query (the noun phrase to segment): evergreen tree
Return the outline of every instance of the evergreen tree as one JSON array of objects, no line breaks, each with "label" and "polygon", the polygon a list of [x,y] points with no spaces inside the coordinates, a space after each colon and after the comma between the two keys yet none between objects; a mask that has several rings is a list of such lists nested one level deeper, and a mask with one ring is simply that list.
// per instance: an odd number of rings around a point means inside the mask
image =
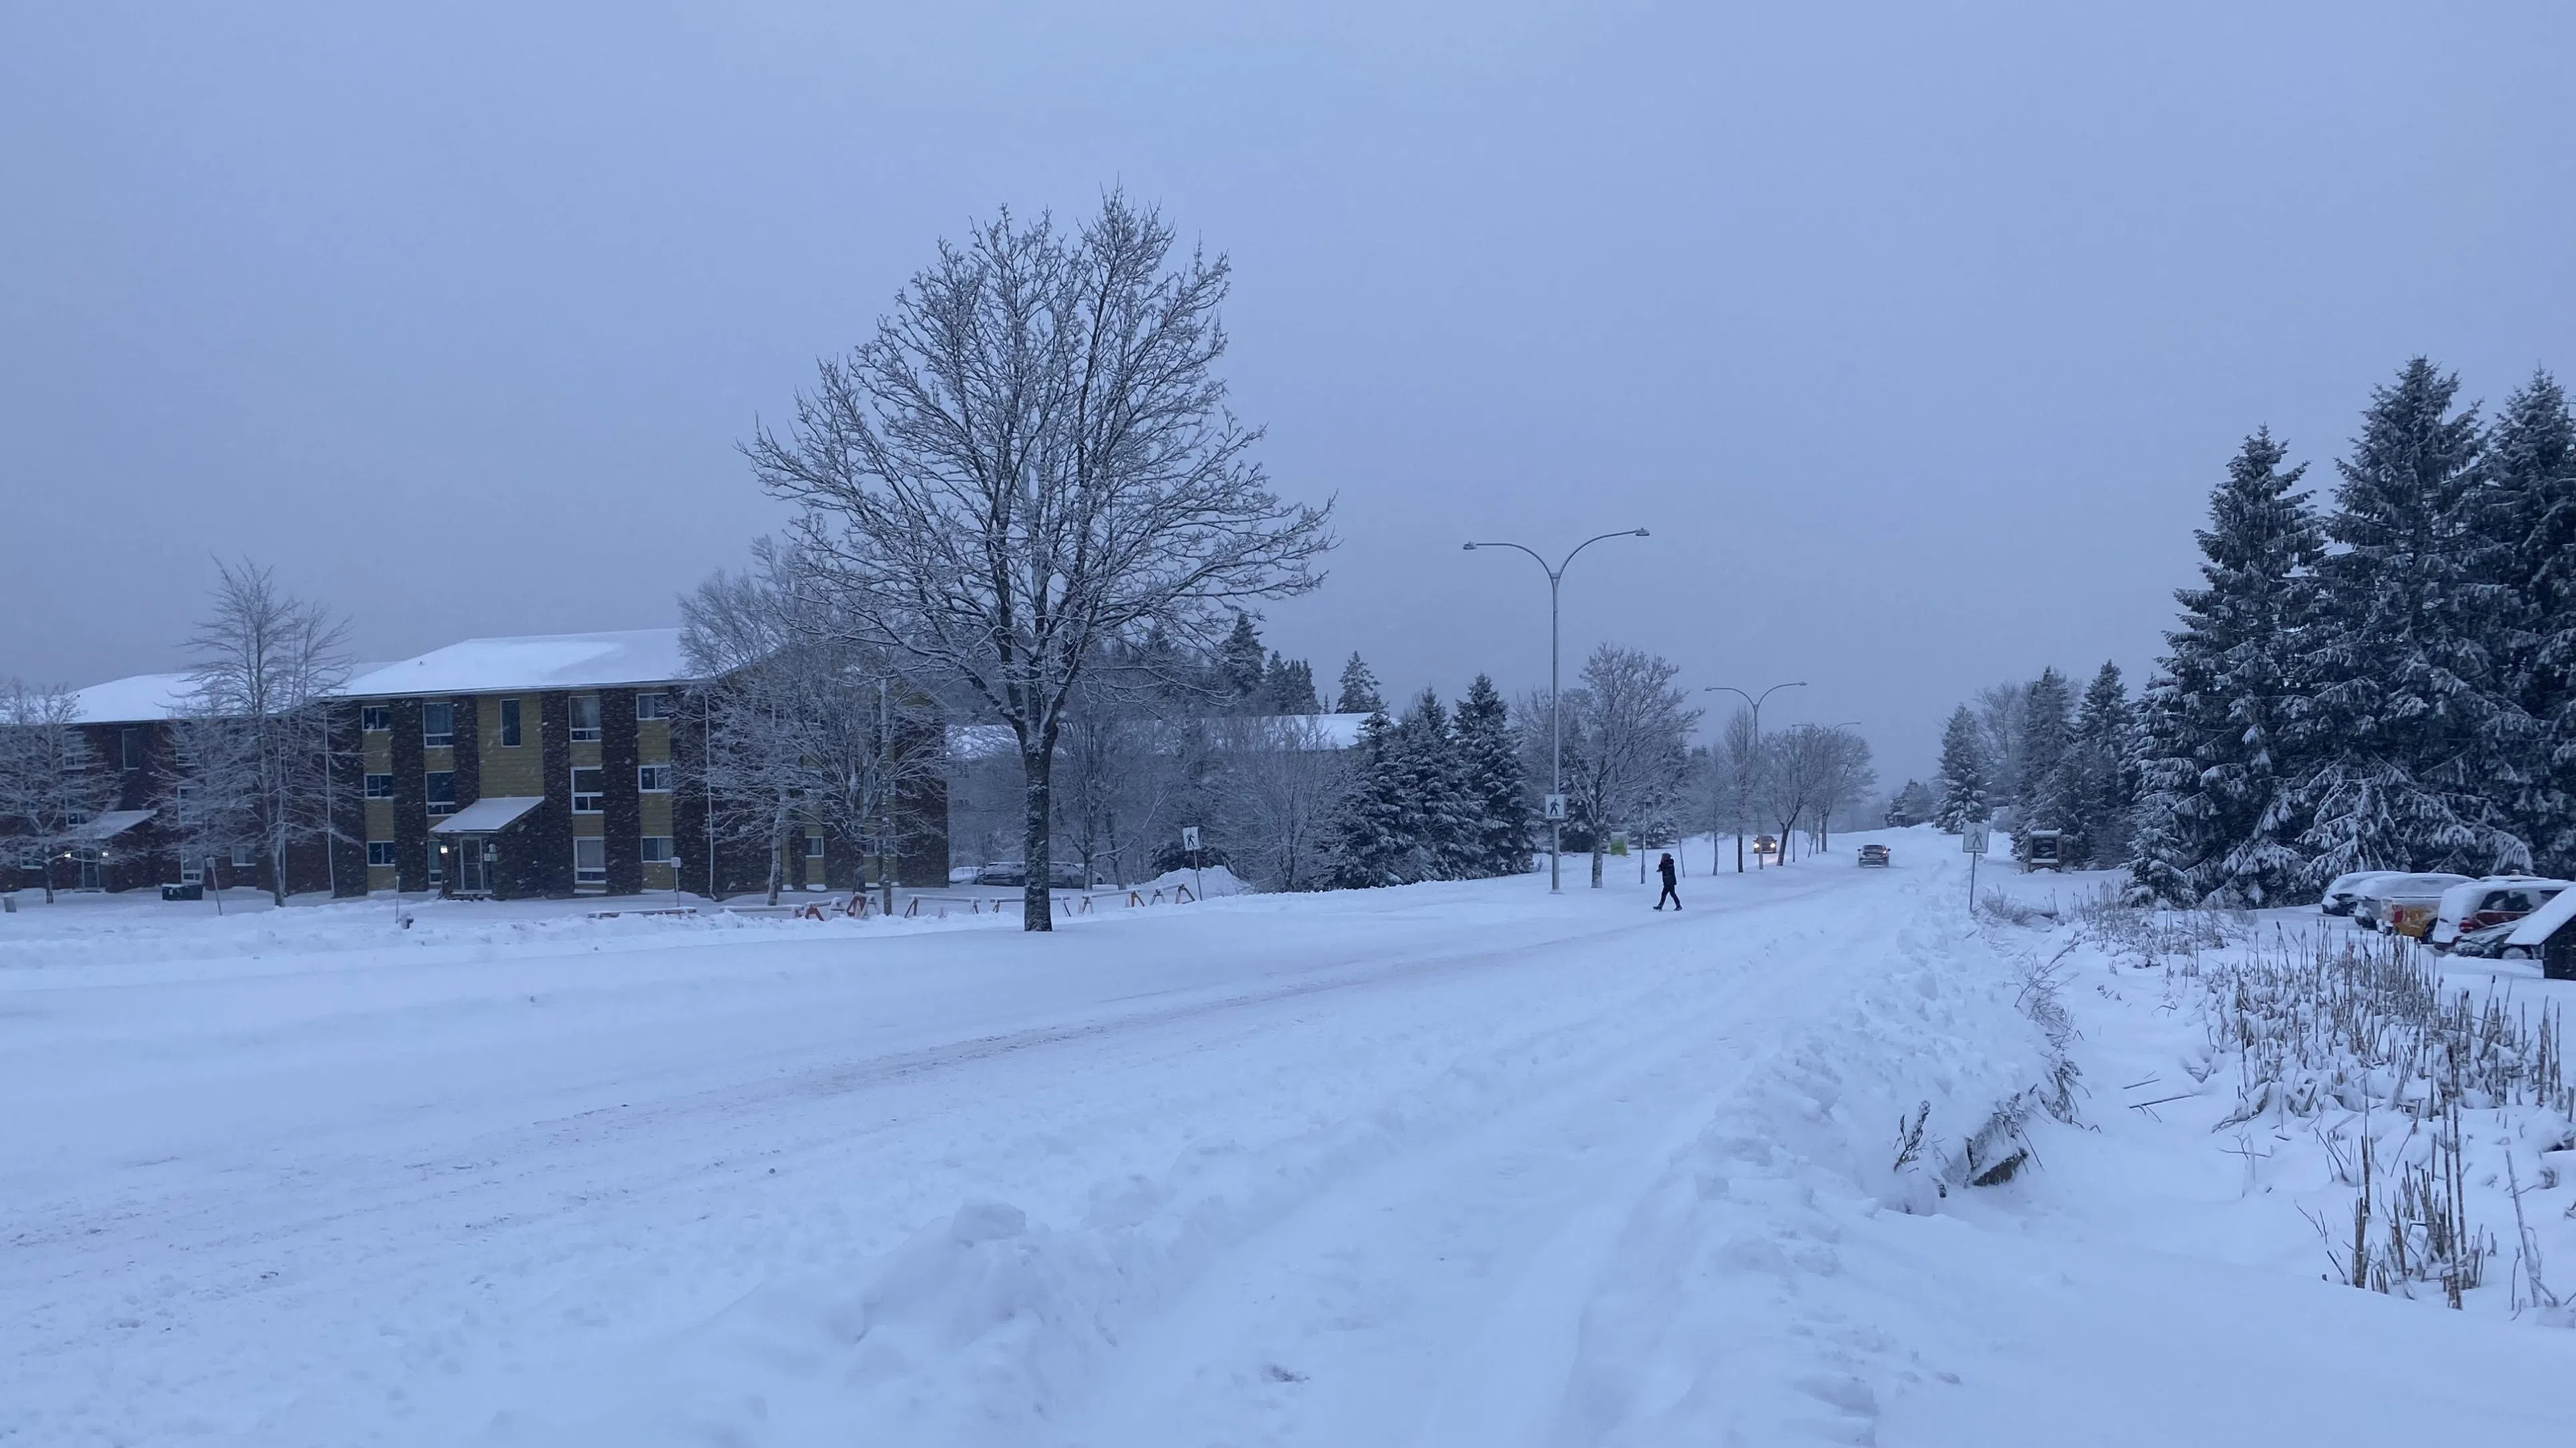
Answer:
[{"label": "evergreen tree", "polygon": [[2127,862],[2131,812],[2137,788],[2134,715],[2119,668],[2106,660],[2086,690],[2079,709],[2068,767],[2075,811],[2076,859],[2089,868],[2107,868]]},{"label": "evergreen tree", "polygon": [[1530,794],[1517,741],[1509,723],[1506,704],[1488,676],[1479,673],[1456,712],[1455,733],[1460,786],[1470,812],[1468,828],[1470,872],[1477,877],[1523,873],[1529,868],[1533,850]]},{"label": "evergreen tree", "polygon": [[1468,878],[1475,873],[1473,807],[1465,792],[1448,713],[1434,690],[1425,688],[1397,723],[1391,745],[1391,762],[1406,809],[1403,830],[1410,848],[1408,862],[1399,868],[1407,880]]},{"label": "evergreen tree", "polygon": [[1236,708],[1259,709],[1265,702],[1266,654],[1257,629],[1246,613],[1238,611],[1233,629],[1219,649],[1215,664],[1217,682],[1228,703]]},{"label": "evergreen tree", "polygon": [[2497,677],[2485,640],[2498,607],[2494,583],[2480,576],[2485,554],[2476,409],[2451,410],[2458,383],[2420,357],[2408,363],[2394,384],[2376,389],[2350,457],[2337,464],[2342,480],[2327,532],[2344,549],[2324,560],[2325,609],[2307,656],[2318,666],[2302,725],[2316,760],[2299,791],[2313,818],[2301,841],[2311,855],[2311,885],[2348,870],[2387,867],[2484,873],[2528,866],[2531,857],[2502,803],[2526,785],[2516,747],[2530,724]]},{"label": "evergreen tree", "polygon": [[2314,611],[2316,569],[2325,543],[2301,482],[2304,465],[2282,469],[2287,449],[2260,429],[2246,440],[2211,497],[2209,526],[2197,532],[2204,586],[2177,591],[2183,617],[2139,712],[2139,796],[2130,861],[2136,896],[2173,903],[2273,904],[2296,894],[2307,871],[2297,840],[2306,823],[2294,800],[2300,765],[2291,752],[2291,733],[2301,705],[2298,655]]},{"label": "evergreen tree", "polygon": [[2540,869],[2559,876],[2576,869],[2576,427],[2565,394],[2546,372],[2537,372],[2526,386],[2506,399],[2484,443],[2488,485],[2483,537],[2495,546],[2487,562],[2500,614],[2498,674],[2517,706],[2532,723],[2519,749],[2523,788],[2513,802],[2515,818],[2523,820]]},{"label": "evergreen tree", "polygon": [[1327,871],[1334,885],[1343,888],[1363,888],[1406,883],[1405,871],[1415,851],[1394,736],[1395,726],[1380,708],[1364,720],[1347,786],[1335,809],[1327,850]]},{"label": "evergreen tree", "polygon": [[1938,801],[1933,821],[1945,832],[1958,833],[1964,825],[1989,819],[1991,811],[1987,786],[1988,764],[1983,725],[1966,705],[1956,708],[1945,730],[1937,779]]},{"label": "evergreen tree", "polygon": [[2027,687],[2021,723],[2022,751],[2014,797],[2013,838],[2017,855],[2023,848],[2030,831],[2038,829],[2073,830],[2080,824],[2076,782],[2070,773],[2073,698],[2065,677],[2049,666]]},{"label": "evergreen tree", "polygon": [[1375,677],[1355,651],[1346,664],[1340,677],[1336,712],[1345,713],[1383,712],[1386,707]]},{"label": "evergreen tree", "polygon": [[1273,650],[1266,667],[1263,692],[1268,712],[1281,715],[1310,715],[1322,712],[1315,688],[1311,668],[1305,660],[1287,660]]},{"label": "evergreen tree", "polygon": [[1893,828],[1905,828],[1931,821],[1939,810],[1939,803],[1931,789],[1918,780],[1910,779],[1892,797],[1884,819],[1885,824]]}]

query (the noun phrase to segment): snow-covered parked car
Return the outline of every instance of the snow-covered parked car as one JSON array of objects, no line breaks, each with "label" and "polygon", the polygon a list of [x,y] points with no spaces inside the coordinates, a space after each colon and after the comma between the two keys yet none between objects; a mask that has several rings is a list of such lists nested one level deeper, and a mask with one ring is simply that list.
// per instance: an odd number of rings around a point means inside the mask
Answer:
[{"label": "snow-covered parked car", "polygon": [[2510,876],[2476,880],[2453,886],[2442,893],[2425,936],[2426,943],[2437,950],[2451,950],[2465,935],[2516,921],[2534,912],[2568,887],[2570,882],[2542,877]]},{"label": "snow-covered parked car", "polygon": [[2396,874],[2363,887],[2353,914],[2357,923],[2370,930],[2421,937],[2439,903],[2443,891],[2454,885],[2468,882],[2468,877],[2454,873]]},{"label": "snow-covered parked car", "polygon": [[[1028,884],[1028,872],[1024,862],[1009,861],[986,864],[975,872],[974,883],[983,886],[1022,887]],[[1051,862],[1048,869],[1050,888],[1063,889],[1080,889],[1088,887],[1085,872],[1079,863]]]},{"label": "snow-covered parked car", "polygon": [[2511,937],[2519,925],[2520,921],[2511,921],[2459,935],[2448,952],[2459,957],[2489,959],[2533,959],[2538,955],[2537,950],[2511,945]]},{"label": "snow-covered parked car", "polygon": [[2576,979],[2576,889],[2563,890],[2547,904],[2510,925],[2510,932],[2496,953],[2503,958],[2542,960],[2544,977],[2558,980]]},{"label": "snow-covered parked car", "polygon": [[2352,916],[2367,887],[2378,882],[2399,877],[2405,872],[2371,870],[2346,873],[2338,877],[2326,887],[2319,907],[2324,914],[2335,916]]}]

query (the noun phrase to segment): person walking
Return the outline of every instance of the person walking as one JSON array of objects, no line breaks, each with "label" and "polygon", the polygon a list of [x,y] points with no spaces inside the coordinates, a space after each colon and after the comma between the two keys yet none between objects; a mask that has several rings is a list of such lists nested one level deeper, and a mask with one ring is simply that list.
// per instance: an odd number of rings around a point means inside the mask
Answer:
[{"label": "person walking", "polygon": [[1677,869],[1674,857],[1667,852],[1662,854],[1657,868],[1661,877],[1662,889],[1654,908],[1658,911],[1663,910],[1665,900],[1670,900],[1675,911],[1682,909],[1676,890]]}]

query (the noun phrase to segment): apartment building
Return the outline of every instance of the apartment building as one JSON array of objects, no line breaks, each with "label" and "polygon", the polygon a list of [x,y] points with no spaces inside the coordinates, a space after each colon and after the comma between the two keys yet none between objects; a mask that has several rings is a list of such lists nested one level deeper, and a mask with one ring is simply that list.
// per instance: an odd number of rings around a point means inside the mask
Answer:
[{"label": "apartment building", "polygon": [[[363,759],[364,833],[368,888],[503,898],[677,891],[719,897],[766,888],[771,855],[758,845],[711,839],[703,797],[678,783],[703,746],[703,684],[691,678],[676,628],[601,633],[469,640],[353,678],[343,691],[356,715]],[[787,862],[789,889],[850,889],[869,882],[860,845],[814,824]],[[918,832],[894,867],[897,884],[936,885],[946,880],[945,791],[935,785],[907,809],[936,828]]]},{"label": "apartment building", "polygon": [[675,629],[467,640],[353,677],[342,691],[359,724],[366,871],[369,889],[501,897],[621,894],[673,889],[679,830],[670,716],[692,684]]},{"label": "apartment building", "polygon": [[[330,706],[333,842],[301,845],[287,856],[288,891],[346,895],[390,891],[498,899],[678,891],[717,898],[766,889],[774,855],[763,843],[714,839],[703,797],[679,781],[705,748],[707,686],[691,678],[676,628],[468,640],[396,663],[362,667]],[[57,888],[124,890],[195,881],[266,887],[268,866],[248,845],[179,848],[165,805],[175,777],[174,733],[190,692],[183,674],[124,678],[81,691],[81,726],[116,784],[116,808],[83,825],[79,843],[50,861],[0,840],[0,887],[41,885],[48,870]],[[782,845],[788,889],[852,889],[876,883],[862,845],[816,823]],[[901,807],[915,824],[891,870],[898,885],[937,886],[948,878],[946,785],[922,783]]]}]

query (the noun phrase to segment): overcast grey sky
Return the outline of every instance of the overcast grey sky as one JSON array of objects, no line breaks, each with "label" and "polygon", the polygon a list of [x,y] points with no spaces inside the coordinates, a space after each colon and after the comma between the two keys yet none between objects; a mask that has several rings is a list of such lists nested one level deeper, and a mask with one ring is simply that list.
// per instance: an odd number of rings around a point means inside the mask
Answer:
[{"label": "overcast grey sky", "polygon": [[940,237],[1000,205],[1080,211],[1118,182],[1236,262],[1231,378],[1283,492],[1338,499],[1342,547],[1321,594],[1274,610],[1269,637],[1328,676],[1354,647],[1394,686],[1545,682],[1545,586],[1527,559],[1457,549],[1470,534],[1546,543],[1642,522],[1656,537],[1587,553],[1567,585],[1568,658],[1607,638],[1665,652],[1698,684],[1806,678],[1765,719],[1862,720],[1891,772],[1923,771],[1949,705],[1993,679],[2153,658],[2210,484],[2242,433],[2267,422],[2325,474],[2370,387],[2421,350],[2494,399],[2542,363],[2576,371],[2576,5],[2061,3],[2006,5],[1171,5],[0,6],[1,672],[78,683],[174,664],[217,554],[251,553],[351,615],[362,654],[392,658],[467,636],[669,624],[675,595],[777,522],[732,449],[760,414],[781,415],[818,355],[851,344]]}]

